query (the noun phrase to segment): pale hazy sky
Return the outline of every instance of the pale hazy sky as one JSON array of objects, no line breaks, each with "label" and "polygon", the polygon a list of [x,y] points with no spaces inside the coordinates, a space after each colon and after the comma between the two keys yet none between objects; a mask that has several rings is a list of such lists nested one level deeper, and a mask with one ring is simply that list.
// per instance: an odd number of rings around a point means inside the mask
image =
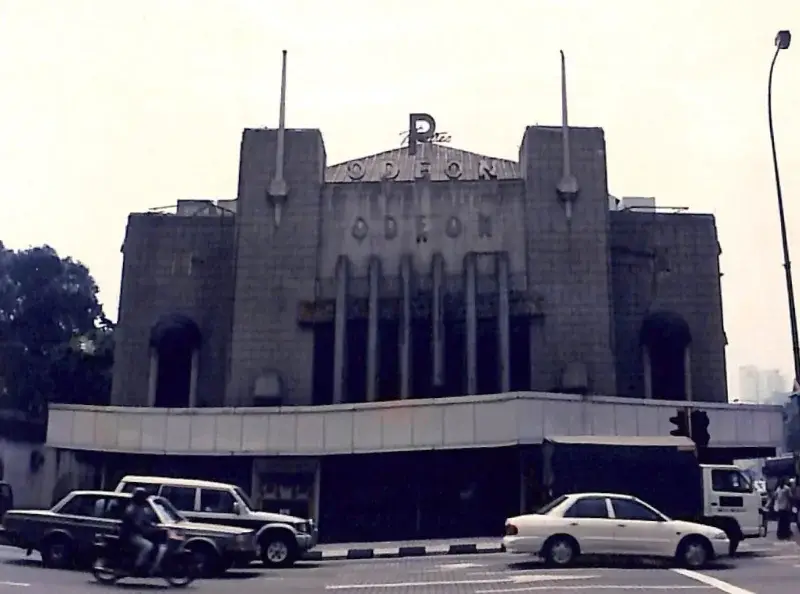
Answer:
[{"label": "pale hazy sky", "polygon": [[800,270],[800,145],[800,65],[800,2],[796,0],[559,0],[405,0],[401,2],[301,0],[0,0],[0,238],[14,249],[45,243],[88,264],[99,284],[108,315],[116,317],[121,263],[120,251],[127,214],[189,198],[233,198],[236,193],[238,149],[242,128],[277,124],[281,48],[289,50],[288,126],[322,128],[330,163],[395,147],[410,111],[430,111],[459,148],[515,159],[525,125],[559,123],[559,48],[568,56],[571,124],[602,126],[606,132],[610,191],[616,195],[654,195],[659,203],[716,214],[723,251],[723,293],[731,398],[738,397],[737,367],[744,364],[781,368],[790,377],[791,358],[786,299],[766,114],[766,83],[776,30],[796,28],[796,45],[779,57],[774,90],[775,116],[791,244]]}]

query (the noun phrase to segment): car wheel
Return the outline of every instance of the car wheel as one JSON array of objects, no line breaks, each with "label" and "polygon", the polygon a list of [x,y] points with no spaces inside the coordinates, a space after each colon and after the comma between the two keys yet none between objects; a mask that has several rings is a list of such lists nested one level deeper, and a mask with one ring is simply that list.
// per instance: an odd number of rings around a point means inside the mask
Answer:
[{"label": "car wheel", "polygon": [[67,536],[57,535],[47,539],[44,544],[41,550],[41,555],[43,564],[46,568],[61,569],[66,569],[73,566],[73,543]]},{"label": "car wheel", "polygon": [[208,578],[211,577],[217,577],[222,574],[225,570],[219,555],[211,545],[201,542],[188,544],[186,548],[192,553],[194,564],[194,570],[197,575]]},{"label": "car wheel", "polygon": [[708,562],[712,555],[710,546],[706,540],[700,537],[688,537],[681,542],[677,554],[677,559],[680,564],[689,569],[696,569],[704,567]]},{"label": "car wheel", "polygon": [[265,535],[261,543],[261,558],[264,565],[268,567],[288,567],[293,564],[297,555],[297,548],[296,543],[292,537],[278,532]]},{"label": "car wheel", "polygon": [[543,548],[542,555],[546,564],[552,566],[565,567],[573,563],[579,552],[577,542],[572,538],[568,536],[555,536],[548,540]]}]

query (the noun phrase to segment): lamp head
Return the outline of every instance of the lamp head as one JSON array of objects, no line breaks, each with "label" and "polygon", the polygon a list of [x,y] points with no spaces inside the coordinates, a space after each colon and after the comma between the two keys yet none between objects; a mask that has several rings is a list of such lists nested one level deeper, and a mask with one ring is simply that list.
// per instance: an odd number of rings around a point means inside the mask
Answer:
[{"label": "lamp head", "polygon": [[789,48],[791,41],[791,32],[788,30],[782,30],[777,33],[775,40],[775,45],[778,50],[784,50]]}]

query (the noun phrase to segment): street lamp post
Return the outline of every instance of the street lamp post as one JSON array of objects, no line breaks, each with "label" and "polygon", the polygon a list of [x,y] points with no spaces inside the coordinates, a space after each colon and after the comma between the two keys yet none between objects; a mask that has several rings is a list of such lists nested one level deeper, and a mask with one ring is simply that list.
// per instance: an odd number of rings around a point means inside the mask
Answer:
[{"label": "street lamp post", "polygon": [[776,49],[770,67],[768,83],[768,119],[778,206],[786,283],[789,311],[793,355],[794,373],[794,383],[800,382],[800,340],[798,336],[798,328],[793,285],[787,233],[782,193],[775,141],[772,110],[772,85],[774,68],[779,52],[789,48],[791,41],[791,32],[787,30],[778,31],[775,41]]}]

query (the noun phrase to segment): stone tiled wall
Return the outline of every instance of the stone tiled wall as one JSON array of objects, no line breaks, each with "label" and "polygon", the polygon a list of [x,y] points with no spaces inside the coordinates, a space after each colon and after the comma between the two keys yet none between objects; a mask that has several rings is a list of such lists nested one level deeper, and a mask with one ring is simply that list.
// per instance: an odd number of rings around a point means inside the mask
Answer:
[{"label": "stone tiled wall", "polygon": [[280,224],[276,224],[273,207],[267,197],[268,186],[274,175],[278,131],[265,129],[247,129],[242,137],[237,216],[239,226],[233,321],[231,369],[225,398],[226,405],[252,405],[253,387],[259,375],[268,370],[277,370],[285,381],[286,403],[305,404],[311,403],[314,333],[297,325],[297,303],[301,300],[313,300],[315,296],[320,229],[320,203],[326,156],[320,130],[286,130],[285,178],[289,188],[288,199],[282,210]]},{"label": "stone tiled wall", "polygon": [[614,394],[616,390],[613,342],[608,239],[609,219],[604,132],[597,128],[571,128],[572,171],[579,181],[581,189],[569,223],[556,193],[556,187],[562,175],[562,137],[559,128],[528,127],[520,151],[520,163],[525,182],[528,277],[529,290],[544,297],[544,322],[534,327],[532,342],[533,389],[547,390],[559,385],[561,371],[571,363],[585,363],[589,376],[589,390],[597,394]]},{"label": "stone tiled wall", "polygon": [[632,212],[611,212],[611,233],[618,389],[618,395],[643,398],[642,365],[640,347],[640,328],[648,311],[668,310],[677,313],[687,321],[692,334],[691,350],[693,400],[726,403],[727,393],[725,358],[725,339],[722,312],[718,241],[714,216],[708,215]]},{"label": "stone tiled wall", "polygon": [[182,217],[150,213],[134,214],[129,217],[123,249],[124,255],[118,324],[115,336],[115,363],[111,402],[116,405],[147,406],[149,369],[149,339],[151,329],[161,316],[177,312],[195,320],[203,336],[200,359],[197,401],[200,406],[221,405],[225,382],[225,364],[230,334],[233,293],[233,260],[235,227],[233,217]]}]

